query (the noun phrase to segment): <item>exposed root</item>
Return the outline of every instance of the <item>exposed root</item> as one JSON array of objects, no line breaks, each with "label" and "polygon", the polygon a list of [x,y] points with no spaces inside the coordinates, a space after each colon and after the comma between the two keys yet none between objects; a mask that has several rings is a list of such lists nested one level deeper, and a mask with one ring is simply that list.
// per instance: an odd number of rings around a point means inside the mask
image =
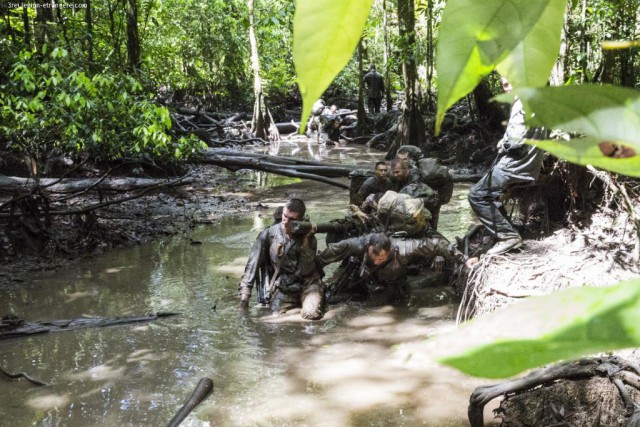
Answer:
[{"label": "exposed root", "polygon": [[472,427],[483,426],[483,407],[495,397],[505,396],[499,407],[493,412],[502,421],[502,425],[517,426],[533,425],[558,426],[631,426],[638,420],[637,403],[640,396],[637,386],[639,378],[637,365],[623,358],[615,356],[582,359],[574,362],[563,362],[546,368],[534,370],[524,377],[489,386],[478,387],[471,396],[468,414]]}]

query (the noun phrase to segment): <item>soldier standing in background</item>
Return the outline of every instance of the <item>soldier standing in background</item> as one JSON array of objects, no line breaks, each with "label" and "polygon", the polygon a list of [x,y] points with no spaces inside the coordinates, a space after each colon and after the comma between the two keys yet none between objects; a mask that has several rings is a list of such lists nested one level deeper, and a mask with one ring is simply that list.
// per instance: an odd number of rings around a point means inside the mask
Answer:
[{"label": "soldier standing in background", "polygon": [[384,80],[381,74],[378,73],[374,64],[369,67],[369,71],[363,78],[363,84],[367,91],[369,113],[380,113],[381,103],[384,91]]}]

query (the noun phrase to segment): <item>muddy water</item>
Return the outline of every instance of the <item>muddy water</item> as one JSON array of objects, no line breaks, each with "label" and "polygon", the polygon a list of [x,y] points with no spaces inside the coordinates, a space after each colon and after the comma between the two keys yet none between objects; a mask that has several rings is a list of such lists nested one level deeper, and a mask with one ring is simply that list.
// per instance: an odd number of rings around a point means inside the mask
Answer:
[{"label": "muddy water", "polygon": [[[322,184],[296,183],[286,180],[247,176],[261,182],[260,200],[268,208],[254,213],[222,218],[218,224],[154,244],[129,248],[83,260],[62,271],[25,275],[20,285],[1,290],[0,313],[11,313],[33,320],[66,319],[84,316],[114,317],[167,311],[180,312],[180,316],[143,324],[62,332],[0,342],[0,367],[12,372],[23,371],[53,385],[36,388],[25,381],[0,378],[0,426],[165,426],[203,376],[214,379],[215,392],[184,421],[186,426],[466,426],[466,407],[471,390],[482,383],[442,367],[421,352],[419,344],[427,337],[451,329],[456,306],[451,290],[445,287],[420,290],[417,305],[369,309],[356,305],[332,306],[322,321],[306,323],[297,316],[274,318],[257,306],[244,313],[236,309],[237,284],[256,233],[271,222],[271,208],[293,194],[306,198],[311,219],[321,221],[343,216],[348,198],[346,192]],[[440,218],[447,238],[466,230],[471,220],[465,200],[466,188],[460,187]],[[351,149],[328,149],[321,155],[333,161],[353,162],[374,161],[378,156]],[[286,144],[282,151],[297,150],[297,155],[318,156],[316,146]]]}]

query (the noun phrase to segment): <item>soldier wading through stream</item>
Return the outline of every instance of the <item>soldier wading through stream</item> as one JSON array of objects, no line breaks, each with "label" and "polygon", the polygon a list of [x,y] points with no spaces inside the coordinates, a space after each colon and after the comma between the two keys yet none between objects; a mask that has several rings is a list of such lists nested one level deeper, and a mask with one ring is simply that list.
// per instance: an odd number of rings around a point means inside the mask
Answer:
[{"label": "soldier wading through stream", "polygon": [[317,240],[313,233],[298,235],[293,234],[292,221],[300,221],[305,219],[306,208],[303,200],[292,198],[286,204],[282,212],[281,221],[262,231],[254,243],[240,283],[240,308],[247,308],[253,285],[257,284],[259,298],[261,303],[269,304],[273,311],[282,314],[293,308],[301,307],[301,316],[306,319],[315,320],[322,318],[323,294],[323,286],[320,275],[316,267]]}]

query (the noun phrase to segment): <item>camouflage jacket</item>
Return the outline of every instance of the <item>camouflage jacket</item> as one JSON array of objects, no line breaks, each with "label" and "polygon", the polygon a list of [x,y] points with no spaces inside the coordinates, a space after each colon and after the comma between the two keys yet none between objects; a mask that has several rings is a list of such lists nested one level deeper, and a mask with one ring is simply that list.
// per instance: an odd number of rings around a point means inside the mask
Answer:
[{"label": "camouflage jacket", "polygon": [[317,246],[317,241],[315,235],[293,236],[290,240],[286,235],[282,224],[274,224],[260,233],[254,243],[240,283],[240,287],[251,288],[258,277],[260,268],[267,262],[272,273],[280,266],[278,276],[288,283],[297,282],[302,284],[311,278],[316,278],[318,274],[315,261]]},{"label": "camouflage jacket", "polygon": [[409,264],[420,264],[429,267],[436,256],[443,256],[447,265],[456,262],[456,255],[449,241],[438,233],[434,232],[430,237],[418,238],[399,238],[391,237],[391,255],[385,264],[378,266],[372,266],[368,260],[367,253],[369,235],[352,238],[335,243],[329,244],[325,250],[318,254],[318,262],[322,266],[352,257],[361,259],[360,277],[382,285],[391,284],[395,281],[404,281],[406,277],[406,269]]}]

